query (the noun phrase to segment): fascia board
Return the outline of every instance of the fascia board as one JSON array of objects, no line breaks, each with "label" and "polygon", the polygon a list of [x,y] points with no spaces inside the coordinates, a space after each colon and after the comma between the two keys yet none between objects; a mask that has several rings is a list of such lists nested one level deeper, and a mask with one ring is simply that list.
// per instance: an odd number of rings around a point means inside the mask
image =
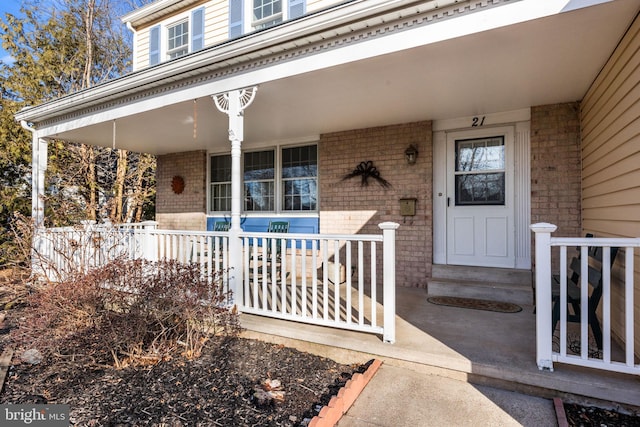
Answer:
[{"label": "fascia board", "polygon": [[[284,25],[255,33],[211,47],[176,60],[138,71],[89,89],[72,94],[37,106],[25,108],[16,114],[16,119],[34,123],[73,112],[87,107],[173,82],[183,78],[222,69],[245,60],[254,60],[322,39],[331,39],[352,32],[354,26],[360,28],[388,23],[392,16],[409,13],[410,7],[419,8],[420,12],[439,9],[456,4],[466,3],[458,0],[447,0],[433,1],[416,5],[416,1],[404,0],[362,0],[351,3],[347,3],[289,22]],[[561,12],[566,0],[551,0],[547,2],[540,2],[536,0],[525,0],[512,4],[520,10],[517,17],[510,15],[502,25],[511,21],[516,22]],[[511,14],[514,8],[506,8],[505,13]],[[485,21],[483,31],[491,26]]]},{"label": "fascia board", "polygon": [[[123,23],[129,23],[135,27],[144,23],[148,20],[161,17],[163,15],[167,15],[166,9],[185,1],[183,0],[163,0],[150,3],[127,14],[120,18]],[[193,0],[186,4],[191,3],[197,0]]]},{"label": "fascia board", "polygon": [[[78,92],[32,107],[26,107],[15,115],[16,119],[34,123],[71,112],[77,109],[122,96],[129,93],[146,90],[178,79],[188,74],[204,72],[222,68],[245,59],[250,59],[246,55],[251,54],[251,59],[276,52],[286,50],[286,43],[293,43],[293,47],[312,41],[304,39],[311,36],[331,38],[352,30],[344,25],[351,23],[360,22],[389,11],[404,7],[416,1],[410,0],[360,0],[340,5],[296,19],[285,24],[213,46],[174,61],[166,62],[153,67],[137,71],[100,85]],[[441,0],[424,3],[419,7],[422,11],[442,8],[459,2],[459,0]]]}]

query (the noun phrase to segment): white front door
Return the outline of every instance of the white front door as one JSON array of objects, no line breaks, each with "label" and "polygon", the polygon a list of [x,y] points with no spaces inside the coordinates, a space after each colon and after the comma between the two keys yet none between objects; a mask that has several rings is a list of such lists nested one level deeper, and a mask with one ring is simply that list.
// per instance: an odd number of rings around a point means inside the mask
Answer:
[{"label": "white front door", "polygon": [[511,268],[515,267],[515,254],[514,245],[515,237],[513,183],[513,157],[514,131],[513,127],[500,127],[447,133],[447,264],[451,264]]}]

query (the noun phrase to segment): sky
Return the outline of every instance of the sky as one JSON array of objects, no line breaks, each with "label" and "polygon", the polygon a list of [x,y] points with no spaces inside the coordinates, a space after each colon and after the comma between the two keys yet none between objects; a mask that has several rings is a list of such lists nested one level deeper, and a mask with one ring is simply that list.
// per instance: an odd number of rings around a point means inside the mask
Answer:
[{"label": "sky", "polygon": [[[4,20],[5,13],[10,13],[15,15],[19,15],[19,11],[22,1],[20,0],[0,0],[0,19]],[[11,63],[12,61],[11,57],[0,47],[0,60],[4,63]]]},{"label": "sky", "polygon": [[[24,0],[0,0],[0,19],[4,21],[5,13],[10,13],[19,16],[20,14],[20,8]],[[10,56],[7,52],[3,50],[0,45],[0,61],[5,63],[9,63],[13,62]],[[32,3],[40,4],[40,6],[46,6],[48,2],[50,4],[53,2],[50,0],[32,0]],[[126,4],[123,1],[122,4]]]}]

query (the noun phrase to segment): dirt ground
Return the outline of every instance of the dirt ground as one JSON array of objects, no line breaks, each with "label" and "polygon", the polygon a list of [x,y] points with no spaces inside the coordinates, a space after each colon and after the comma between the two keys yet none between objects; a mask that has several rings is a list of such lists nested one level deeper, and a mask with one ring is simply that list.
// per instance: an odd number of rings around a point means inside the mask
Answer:
[{"label": "dirt ground", "polygon": [[[97,426],[304,426],[356,372],[364,372],[369,364],[344,365],[331,360],[278,345],[241,338],[216,338],[209,341],[198,359],[188,360],[178,354],[158,363],[125,367],[119,369],[97,362],[77,351],[71,356],[55,356],[33,365],[20,360],[20,354],[15,354],[0,396],[0,403],[45,403],[70,405],[71,425]],[[10,345],[7,332],[20,326],[20,314],[26,292],[18,277],[0,271],[0,313],[7,317],[0,327],[0,352]],[[564,404],[569,426],[640,426],[640,418],[594,407]]]}]

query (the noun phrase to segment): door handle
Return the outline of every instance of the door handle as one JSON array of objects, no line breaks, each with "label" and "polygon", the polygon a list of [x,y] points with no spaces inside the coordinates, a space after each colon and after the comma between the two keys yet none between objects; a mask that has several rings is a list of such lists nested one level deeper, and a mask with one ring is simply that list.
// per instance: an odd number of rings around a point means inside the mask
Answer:
[{"label": "door handle", "polygon": [[450,205],[450,197],[447,197],[447,207],[451,206]]}]

